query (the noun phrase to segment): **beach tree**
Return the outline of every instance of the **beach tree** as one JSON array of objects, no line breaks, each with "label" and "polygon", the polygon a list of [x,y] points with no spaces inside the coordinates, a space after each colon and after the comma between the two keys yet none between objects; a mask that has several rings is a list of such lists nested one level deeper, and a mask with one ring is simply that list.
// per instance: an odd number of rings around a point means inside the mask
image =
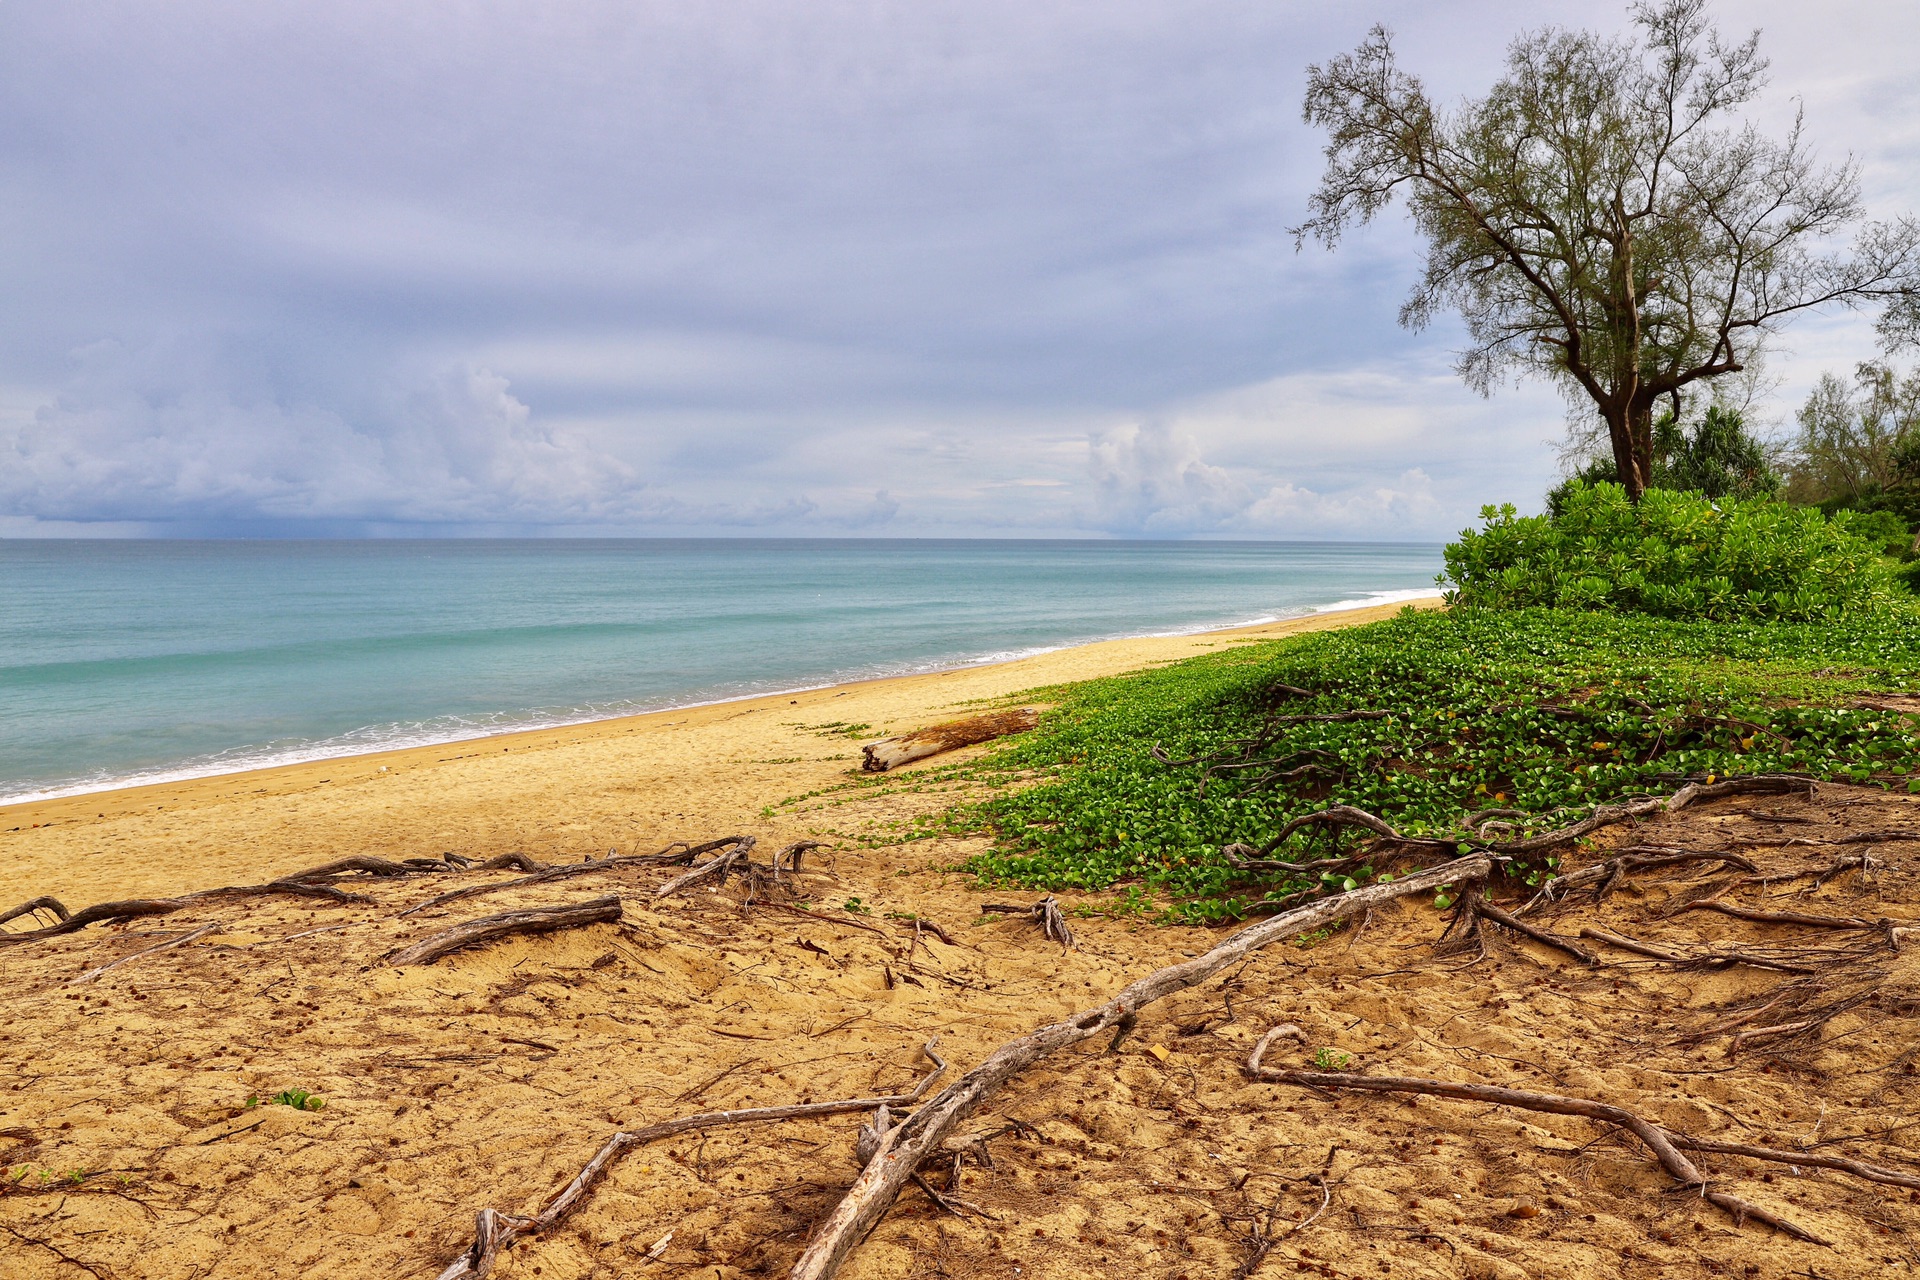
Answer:
[{"label": "beach tree", "polygon": [[1369,222],[1401,195],[1427,248],[1426,268],[1401,310],[1401,323],[1419,329],[1448,308],[1459,311],[1470,339],[1457,364],[1468,384],[1485,394],[1506,376],[1544,375],[1601,417],[1619,480],[1636,502],[1652,478],[1655,410],[1665,399],[1677,414],[1682,389],[1746,368],[1785,321],[1817,308],[1877,308],[1883,337],[1893,343],[1920,335],[1920,223],[1910,216],[1868,222],[1855,163],[1822,164],[1806,143],[1798,117],[1782,138],[1770,136],[1741,115],[1765,85],[1758,33],[1728,44],[1709,26],[1704,0],[1659,0],[1634,7],[1631,38],[1551,29],[1520,36],[1509,47],[1504,74],[1483,96],[1443,108],[1396,60],[1391,34],[1377,25],[1355,51],[1309,67],[1304,119],[1327,132],[1326,167],[1295,240],[1334,246],[1349,228]]}]

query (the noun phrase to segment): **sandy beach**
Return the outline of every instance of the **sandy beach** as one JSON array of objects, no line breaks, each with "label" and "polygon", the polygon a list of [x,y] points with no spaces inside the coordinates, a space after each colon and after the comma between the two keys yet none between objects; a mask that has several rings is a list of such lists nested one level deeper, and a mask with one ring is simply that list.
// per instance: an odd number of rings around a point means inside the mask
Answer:
[{"label": "sandy beach", "polygon": [[[0,807],[0,898],[11,902],[44,893],[87,901],[168,893],[278,874],[355,851],[389,857],[526,851],[543,860],[564,860],[746,830],[772,840],[802,837],[808,824],[758,816],[768,804],[844,780],[862,742],[966,713],[967,707],[1037,687],[1110,675],[1240,644],[1391,616],[1398,604],[1334,612],[1199,635],[1117,640],[1067,648],[1005,663],[879,680],[563,727]],[[820,725],[871,725],[851,738]]]},{"label": "sandy beach", "polygon": [[[1224,935],[1101,913],[1102,895],[1062,895],[1078,939],[1063,950],[1026,918],[982,913],[985,901],[1033,902],[1035,892],[981,892],[953,868],[979,840],[889,841],[893,826],[953,801],[908,767],[878,785],[847,788],[860,740],[915,728],[1031,689],[1391,614],[1395,605],[1224,633],[1094,644],[1008,663],[469,742],[17,806],[0,813],[0,902],[51,894],[71,906],[261,881],[351,854],[417,859],[522,852],[547,865],[730,835],[821,841],[801,879],[809,908],[743,904],[738,885],[660,892],[679,868],[630,863],[544,883],[509,871],[342,877],[337,898],[204,898],[179,911],[0,947],[0,1271],[8,1280],[434,1277],[468,1250],[480,1209],[536,1214],[612,1134],[699,1112],[905,1093],[927,1070],[926,1043],[963,1072],[1006,1041],[1092,1005]],[[1758,1135],[1806,1133],[1831,1100],[1876,1115],[1875,1078],[1850,1078],[1836,1061],[1782,1070],[1689,1047],[1677,1022],[1764,990],[1754,973],[1584,969],[1534,944],[1492,940],[1471,982],[1459,981],[1433,904],[1407,900],[1340,934],[1303,937],[1151,1008],[1118,1050],[1082,1044],[1028,1070],[966,1123],[989,1157],[932,1175],[949,1204],[912,1187],[840,1274],[856,1280],[1319,1275],[1393,1278],[1707,1275],[1880,1277],[1913,1255],[1858,1206],[1859,1184],[1740,1170],[1729,1185],[1816,1224],[1833,1246],[1790,1241],[1679,1197],[1639,1150],[1580,1119],[1437,1101],[1334,1099],[1245,1078],[1246,1055],[1267,1028],[1292,1022],[1305,1040],[1289,1059],[1655,1101],[1660,1123],[1712,1132],[1734,1113]],[[855,1175],[857,1114],[687,1132],[631,1151],[564,1223],[501,1254],[492,1274],[514,1280],[782,1276]],[[498,941],[425,964],[397,964],[396,951],[460,920],[619,895],[620,921]],[[1912,822],[1920,796],[1770,800],[1796,836]],[[1595,922],[1678,947],[1697,936],[1658,921],[1637,884],[1587,912]],[[1647,840],[1716,840],[1743,800],[1643,827]],[[1828,1039],[1851,1053],[1888,1051],[1866,1004],[1831,1021]],[[1913,914],[1913,877],[1890,872],[1873,910]],[[1920,1003],[1911,951],[1873,982]],[[269,1101],[289,1089],[324,1100],[316,1110]],[[486,894],[434,906],[450,883]]]}]

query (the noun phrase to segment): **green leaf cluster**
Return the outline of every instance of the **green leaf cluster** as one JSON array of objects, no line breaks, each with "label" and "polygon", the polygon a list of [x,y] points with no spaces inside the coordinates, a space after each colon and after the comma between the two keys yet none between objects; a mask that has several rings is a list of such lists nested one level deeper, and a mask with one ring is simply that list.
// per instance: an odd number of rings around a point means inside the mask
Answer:
[{"label": "green leaf cluster", "polygon": [[1512,505],[1482,508],[1483,528],[1466,531],[1445,549],[1446,572],[1439,580],[1450,604],[1466,608],[1511,609],[1538,606],[1577,610],[1632,611],[1666,618],[1815,620],[1883,608],[1900,594],[1891,565],[1871,540],[1856,535],[1852,512],[1826,518],[1819,511],[1764,499],[1711,501],[1696,493],[1650,489],[1636,505],[1617,484],[1573,481],[1564,489],[1558,516],[1522,517]]},{"label": "green leaf cluster", "polygon": [[[1913,718],[1860,705],[1861,695],[1920,690],[1920,611],[1909,606],[1812,621],[1699,622],[1559,609],[1412,611],[1370,626],[1301,635],[1142,672],[1042,691],[1056,705],[1035,731],[1011,741],[971,775],[998,787],[987,799],[945,814],[946,829],[994,834],[996,847],[967,864],[982,881],[1066,891],[1124,887],[1174,900],[1174,919],[1235,919],[1296,893],[1347,887],[1277,874],[1235,870],[1220,853],[1223,844],[1266,844],[1289,819],[1340,802],[1371,810],[1407,834],[1451,834],[1467,813],[1498,807],[1524,811],[1519,831],[1549,829],[1624,796],[1672,791],[1686,778],[1778,771],[1920,788],[1920,736]],[[1261,758],[1316,767],[1283,779],[1262,768],[1218,770],[1201,785],[1205,764],[1171,765],[1156,757],[1230,759],[1266,729]],[[1337,836],[1306,828],[1274,852],[1288,860],[1322,855]],[[1275,724],[1271,718],[1356,711],[1384,712],[1381,718]]]}]

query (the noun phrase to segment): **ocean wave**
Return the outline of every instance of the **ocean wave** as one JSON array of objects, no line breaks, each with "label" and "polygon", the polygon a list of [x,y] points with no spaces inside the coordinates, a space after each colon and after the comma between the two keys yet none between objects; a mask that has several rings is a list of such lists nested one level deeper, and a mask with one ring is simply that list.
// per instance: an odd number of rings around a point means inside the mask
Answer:
[{"label": "ocean wave", "polygon": [[0,805],[33,803],[107,791],[233,775],[264,769],[355,758],[414,748],[455,745],[526,732],[578,726],[638,715],[685,710],[733,702],[814,691],[856,681],[904,677],[1003,664],[1102,641],[1178,637],[1271,624],[1288,619],[1437,597],[1433,588],[1378,591],[1329,603],[1226,619],[1216,619],[1174,629],[1079,636],[1058,643],[945,655],[932,659],[872,663],[822,674],[817,681],[794,685],[742,683],[689,699],[671,697],[482,716],[450,716],[429,720],[370,725],[321,739],[247,746],[153,768],[75,776],[17,792],[0,791]]}]

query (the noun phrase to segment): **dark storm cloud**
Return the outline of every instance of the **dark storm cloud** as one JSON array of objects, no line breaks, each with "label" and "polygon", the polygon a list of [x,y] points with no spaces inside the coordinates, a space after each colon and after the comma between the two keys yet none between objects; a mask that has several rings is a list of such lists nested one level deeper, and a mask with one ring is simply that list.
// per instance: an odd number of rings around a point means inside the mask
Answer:
[{"label": "dark storm cloud", "polygon": [[[1559,405],[1538,386],[1478,401],[1447,374],[1448,332],[1409,336],[1392,325],[1416,255],[1393,218],[1333,254],[1294,254],[1287,232],[1317,174],[1318,142],[1296,119],[1304,64],[1351,47],[1374,19],[1398,27],[1405,58],[1444,96],[1480,89],[1510,33],[1549,20],[1625,25],[1572,4],[1346,7],[1228,4],[209,4],[0,6],[0,354],[0,530],[67,528],[66,522],[181,530],[528,529],[937,533],[1040,532],[1433,535],[1456,527],[1482,499],[1535,493],[1548,474]],[[1912,195],[1911,30],[1891,5],[1843,6],[1818,22],[1789,8],[1726,7],[1725,26],[1769,25],[1779,93],[1804,95],[1814,136],[1861,153],[1877,201]],[[1858,325],[1816,334],[1819,354],[1862,344]]]}]

